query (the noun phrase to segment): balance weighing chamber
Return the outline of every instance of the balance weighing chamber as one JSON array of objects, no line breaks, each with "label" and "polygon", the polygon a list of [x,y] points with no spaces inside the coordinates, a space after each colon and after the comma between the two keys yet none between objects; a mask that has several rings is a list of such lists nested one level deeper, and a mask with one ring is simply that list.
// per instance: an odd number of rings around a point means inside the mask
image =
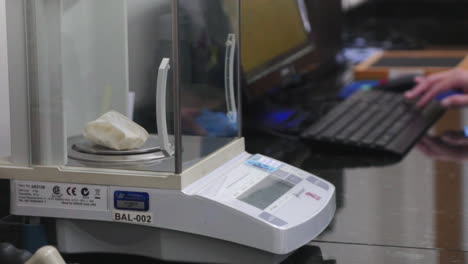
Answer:
[{"label": "balance weighing chamber", "polygon": [[[240,135],[240,84],[239,47],[240,1],[234,0],[6,0],[7,31],[10,92],[11,154],[0,161],[0,178],[11,179],[11,214],[55,219],[55,240],[62,253],[86,253],[99,252],[137,254],[159,259],[196,262],[245,262],[248,254],[271,260],[271,254],[280,255],[288,254],[311,241],[329,225],[335,213],[335,189],[332,184],[316,176],[265,156],[246,153],[243,139]],[[108,111],[115,111],[125,115],[146,129],[150,135],[145,144],[137,149],[116,150],[97,145],[82,136],[83,129],[89,123]]]}]

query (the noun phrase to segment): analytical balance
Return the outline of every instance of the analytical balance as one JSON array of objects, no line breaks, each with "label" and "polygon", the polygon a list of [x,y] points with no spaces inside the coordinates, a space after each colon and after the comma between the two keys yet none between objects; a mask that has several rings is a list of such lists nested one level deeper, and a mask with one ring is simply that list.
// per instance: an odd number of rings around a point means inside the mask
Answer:
[{"label": "analytical balance", "polygon": [[[134,254],[169,260],[205,262],[242,262],[245,255],[239,255],[234,249],[242,248],[246,252],[261,252],[281,255],[290,253],[317,237],[329,224],[335,212],[335,189],[332,184],[316,176],[265,156],[246,154],[240,131],[240,121],[239,10],[239,0],[6,0],[11,117],[11,154],[0,163],[0,178],[11,179],[11,213],[17,215],[54,218],[57,246],[63,253],[84,253],[101,252]],[[82,131],[87,123],[112,110],[125,115],[151,133],[145,144],[135,149],[116,150],[97,145],[82,136]]]}]

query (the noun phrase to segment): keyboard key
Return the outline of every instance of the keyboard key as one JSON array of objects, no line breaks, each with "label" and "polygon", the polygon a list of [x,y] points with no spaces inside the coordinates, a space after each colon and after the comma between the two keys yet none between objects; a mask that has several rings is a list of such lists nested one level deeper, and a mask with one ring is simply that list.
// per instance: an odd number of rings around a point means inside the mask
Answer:
[{"label": "keyboard key", "polygon": [[377,138],[381,135],[385,133],[393,123],[394,121],[394,119],[388,119],[390,118],[383,120],[379,125],[374,128],[372,132],[369,133],[363,141],[367,144],[369,144],[374,143]]},{"label": "keyboard key", "polygon": [[435,113],[436,113],[441,110],[439,109],[441,108],[440,103],[434,100],[435,101],[432,101],[425,107],[420,111],[420,115],[424,117],[425,118],[429,118],[433,117]]},{"label": "keyboard key", "polygon": [[400,119],[401,122],[406,123],[412,119],[416,117],[415,116],[413,113],[409,113],[405,115]]},{"label": "keyboard key", "polygon": [[341,104],[334,109],[328,114],[324,117],[325,121],[318,124],[305,131],[304,135],[309,136],[314,136],[318,134],[331,125],[346,112],[353,108],[353,107],[356,102],[354,101],[345,101],[345,102]]},{"label": "keyboard key", "polygon": [[334,108],[318,123],[306,132],[314,132],[314,134],[303,133],[304,137],[320,141],[333,142],[340,145],[356,146],[363,149],[378,149],[397,154],[404,154],[416,142],[417,138],[429,128],[442,114],[443,110],[438,103],[431,103],[421,110],[414,107],[414,103],[407,102],[401,94],[391,93],[379,90],[371,91],[359,92]]},{"label": "keyboard key", "polygon": [[356,95],[353,95],[353,99],[359,100],[365,102],[371,103],[375,103],[381,97],[381,93],[374,91],[363,91],[356,93]]},{"label": "keyboard key", "polygon": [[361,141],[365,144],[370,145],[372,145],[384,132],[385,134],[386,129],[391,125],[390,122],[387,122],[382,125],[377,127],[369,134]]},{"label": "keyboard key", "polygon": [[406,107],[405,103],[404,98],[401,97],[401,95],[398,95],[396,94],[392,101],[392,107],[396,108],[397,107],[402,107],[406,109]]},{"label": "keyboard key", "polygon": [[361,140],[365,137],[370,133],[371,133],[374,128],[378,126],[378,125],[385,117],[388,113],[383,111],[380,111],[375,114],[371,120],[370,120],[357,131],[349,138],[349,141],[356,144],[362,144]]},{"label": "keyboard key", "polygon": [[342,130],[347,126],[356,120],[368,107],[368,105],[363,103],[359,103],[361,104],[357,104],[354,108],[350,109],[350,111],[348,114],[344,115],[339,119],[331,126],[317,136],[327,138],[331,138],[334,136]]},{"label": "keyboard key", "polygon": [[382,134],[387,133],[391,134],[390,130],[393,129],[395,123],[403,116],[405,111],[403,107],[399,107],[383,120],[383,122],[379,125],[369,134],[362,140],[366,144],[372,144],[377,141]]},{"label": "keyboard key", "polygon": [[432,123],[440,117],[440,115],[437,115],[430,119],[417,118],[411,121],[411,125],[409,126],[399,134],[387,145],[385,147],[386,150],[398,153],[404,153],[408,148],[414,144],[423,132],[429,128]]},{"label": "keyboard key", "polygon": [[396,121],[398,122],[393,123],[391,127],[389,128],[388,133],[391,134],[396,134],[402,130],[406,126],[407,122],[400,121]]},{"label": "keyboard key", "polygon": [[384,106],[388,103],[391,102],[394,94],[392,93],[383,93],[378,99],[377,101],[376,99],[376,103],[381,104],[383,106]]},{"label": "keyboard key", "polygon": [[380,147],[384,147],[388,144],[389,144],[392,139],[393,139],[395,135],[393,134],[384,134],[384,135],[380,137],[376,143],[376,145]]},{"label": "keyboard key", "polygon": [[370,109],[366,109],[362,115],[358,117],[355,121],[348,126],[343,129],[336,137],[340,140],[345,140],[348,138],[362,126],[370,119],[375,112],[377,110],[378,110],[376,106],[372,106],[368,108]]}]

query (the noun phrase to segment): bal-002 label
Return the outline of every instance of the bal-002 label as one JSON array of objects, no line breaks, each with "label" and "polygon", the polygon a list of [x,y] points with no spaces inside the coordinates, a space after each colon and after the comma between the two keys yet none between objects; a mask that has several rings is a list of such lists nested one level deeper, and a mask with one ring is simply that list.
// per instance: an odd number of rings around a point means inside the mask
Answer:
[{"label": "bal-002 label", "polygon": [[151,225],[154,221],[152,213],[143,212],[126,211],[114,210],[113,213],[113,220],[117,222],[129,223],[130,224]]}]

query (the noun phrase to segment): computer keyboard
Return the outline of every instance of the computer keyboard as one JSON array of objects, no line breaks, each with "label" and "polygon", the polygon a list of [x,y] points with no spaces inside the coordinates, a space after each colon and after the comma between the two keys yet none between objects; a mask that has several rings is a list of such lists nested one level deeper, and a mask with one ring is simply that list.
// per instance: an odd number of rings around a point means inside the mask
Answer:
[{"label": "computer keyboard", "polygon": [[358,150],[372,150],[400,155],[406,154],[409,150],[426,131],[440,118],[444,111],[435,100],[421,109],[417,109],[413,103],[407,101],[402,94],[380,90],[371,90],[369,91],[360,91],[338,105],[317,122],[304,131],[301,136],[306,139],[315,142],[331,144],[335,146],[351,147]]}]

